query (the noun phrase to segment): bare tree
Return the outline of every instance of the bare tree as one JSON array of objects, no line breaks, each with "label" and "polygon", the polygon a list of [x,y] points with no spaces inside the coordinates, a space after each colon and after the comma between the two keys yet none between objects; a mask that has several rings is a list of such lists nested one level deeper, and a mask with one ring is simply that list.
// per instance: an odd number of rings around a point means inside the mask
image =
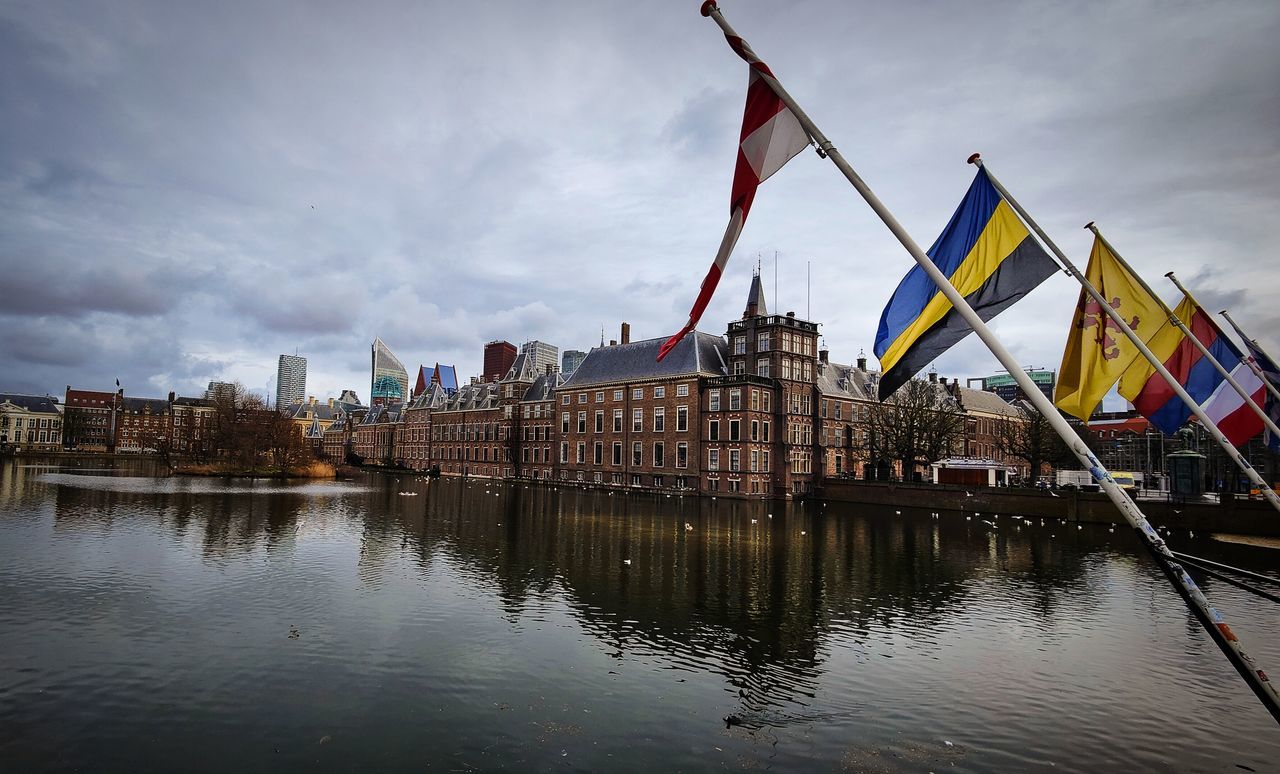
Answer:
[{"label": "bare tree", "polygon": [[868,431],[872,446],[870,462],[887,458],[901,463],[903,478],[909,478],[918,465],[925,467],[952,453],[964,436],[965,416],[953,399],[938,384],[913,378],[902,386],[887,400],[872,407]]},{"label": "bare tree", "polygon": [[1018,401],[1013,404],[1016,413],[995,423],[994,432],[996,448],[1005,456],[1021,460],[1027,463],[1032,484],[1043,473],[1045,465],[1055,468],[1065,466],[1072,466],[1077,459],[1043,414],[1024,401]]}]

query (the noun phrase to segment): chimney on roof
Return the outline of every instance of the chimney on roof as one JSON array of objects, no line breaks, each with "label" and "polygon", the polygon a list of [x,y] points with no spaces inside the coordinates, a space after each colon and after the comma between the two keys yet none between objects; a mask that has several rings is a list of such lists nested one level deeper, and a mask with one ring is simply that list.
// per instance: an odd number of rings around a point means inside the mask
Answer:
[{"label": "chimney on roof", "polygon": [[553,374],[554,363],[547,363],[545,367],[545,373],[549,376]]},{"label": "chimney on roof", "polygon": [[610,347],[617,346],[617,340],[611,340],[610,339],[609,344]]},{"label": "chimney on roof", "polygon": [[857,357],[856,365],[857,369],[864,372],[867,370],[867,359],[861,355],[858,359]]},{"label": "chimney on roof", "polygon": [[174,391],[170,391],[168,395],[168,401],[171,405],[174,402],[176,395]]},{"label": "chimney on roof", "polygon": [[795,318],[796,316],[795,312],[793,311],[789,311],[786,313],[786,317],[791,318]]},{"label": "chimney on roof", "polygon": [[333,397],[329,397],[327,402],[330,409],[334,406],[335,399]]},{"label": "chimney on roof", "polygon": [[820,362],[825,363],[829,363],[829,351],[825,348],[821,348],[818,353]]},{"label": "chimney on roof", "polygon": [[929,383],[933,384],[937,384],[938,377],[937,373],[931,370],[928,374],[928,379]]},{"label": "chimney on roof", "polygon": [[317,400],[315,396],[309,396],[308,404],[313,406],[316,404]]},{"label": "chimney on roof", "polygon": [[622,322],[620,328],[620,343],[625,345],[630,343],[630,324],[627,322]]}]

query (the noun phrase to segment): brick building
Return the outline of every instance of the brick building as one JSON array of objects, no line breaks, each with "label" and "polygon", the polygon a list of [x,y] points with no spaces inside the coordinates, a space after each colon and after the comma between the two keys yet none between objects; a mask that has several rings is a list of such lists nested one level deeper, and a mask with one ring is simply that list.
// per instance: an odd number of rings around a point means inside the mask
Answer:
[{"label": "brick building", "polygon": [[514,362],[517,355],[517,348],[508,341],[496,340],[488,343],[484,346],[482,380],[492,382],[497,381],[507,374]]},{"label": "brick building", "polygon": [[98,451],[113,451],[115,446],[113,413],[121,406],[122,393],[73,389],[68,384],[64,399],[65,432],[63,438],[64,447],[71,450]]}]

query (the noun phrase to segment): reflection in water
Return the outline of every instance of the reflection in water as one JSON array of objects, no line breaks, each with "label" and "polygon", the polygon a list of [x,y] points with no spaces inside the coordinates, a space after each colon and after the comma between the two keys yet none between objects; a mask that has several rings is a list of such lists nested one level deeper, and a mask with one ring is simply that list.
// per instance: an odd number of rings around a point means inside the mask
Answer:
[{"label": "reflection in water", "polygon": [[[0,673],[0,724],[19,723],[23,733],[0,737],[0,753],[38,769],[58,760],[92,768],[175,767],[183,750],[206,750],[210,768],[268,770],[283,763],[336,768],[416,768],[429,761],[481,768],[844,766],[859,770],[1081,768],[1258,765],[1280,752],[1270,720],[1239,684],[1128,534],[991,516],[996,524],[850,507],[755,503],[400,477],[321,483],[236,482],[142,477],[127,467],[107,475],[6,464],[0,468],[0,591],[13,603],[0,619]],[[1205,583],[1247,625],[1243,627],[1263,665],[1280,660],[1280,621],[1254,600]],[[1274,554],[1262,548],[1187,540],[1174,547],[1274,573]],[[129,746],[163,722],[172,737],[150,749]],[[1171,708],[1197,722],[1171,729],[1164,722]]]}]

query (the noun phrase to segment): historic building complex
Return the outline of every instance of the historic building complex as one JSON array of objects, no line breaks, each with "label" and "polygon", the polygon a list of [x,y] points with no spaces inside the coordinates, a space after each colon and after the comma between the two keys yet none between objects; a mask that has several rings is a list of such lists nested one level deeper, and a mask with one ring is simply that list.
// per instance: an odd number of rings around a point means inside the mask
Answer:
[{"label": "historic building complex", "polygon": [[[663,339],[630,340],[630,327],[623,322],[619,338],[587,352],[568,374],[560,372],[553,348],[536,341],[524,345],[505,370],[461,385],[422,375],[419,391],[404,402],[385,399],[372,407],[351,407],[322,430],[318,448],[330,458],[460,476],[531,479],[663,491],[690,491],[740,497],[804,496],[824,478],[842,476],[923,476],[927,470],[903,470],[888,448],[877,451],[875,374],[861,357],[852,366],[831,362],[818,340],[819,325],[794,315],[769,313],[759,276],[754,276],[742,317],[729,323],[723,335],[692,332],[661,361],[656,358]],[[997,396],[929,376],[938,406],[955,414],[964,425],[944,450],[954,456],[999,457],[994,439],[995,423],[1017,419],[1018,411]],[[496,341],[485,348],[488,370],[509,350]]]}]

